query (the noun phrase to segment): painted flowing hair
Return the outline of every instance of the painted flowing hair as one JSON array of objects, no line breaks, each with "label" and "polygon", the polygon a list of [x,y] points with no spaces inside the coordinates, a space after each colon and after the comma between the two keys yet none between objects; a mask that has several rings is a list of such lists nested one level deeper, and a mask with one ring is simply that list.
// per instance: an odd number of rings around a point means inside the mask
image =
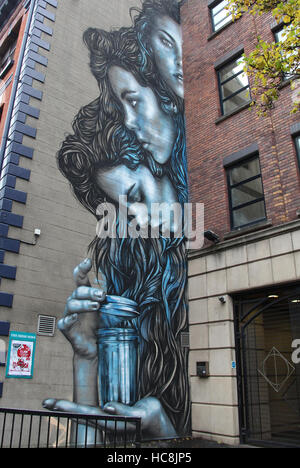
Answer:
[{"label": "painted flowing hair", "polygon": [[[103,272],[107,283],[107,293],[127,297],[136,301],[139,305],[140,315],[134,324],[139,332],[140,340],[140,351],[139,398],[154,396],[160,400],[176,430],[178,435],[190,434],[190,409],[188,371],[188,350],[181,346],[181,333],[188,330],[186,289],[187,277],[187,263],[184,239],[169,239],[161,237],[157,239],[129,238],[106,239],[95,237],[89,248],[91,252],[95,270]],[[99,98],[80,110],[73,123],[74,133],[66,138],[57,155],[58,166],[63,175],[67,178],[78,201],[98,219],[97,210],[98,205],[107,199],[106,195],[96,183],[95,172],[97,168],[122,164],[126,164],[133,168],[139,164],[148,162],[138,147],[126,132],[120,123],[105,120],[105,113]]]}]

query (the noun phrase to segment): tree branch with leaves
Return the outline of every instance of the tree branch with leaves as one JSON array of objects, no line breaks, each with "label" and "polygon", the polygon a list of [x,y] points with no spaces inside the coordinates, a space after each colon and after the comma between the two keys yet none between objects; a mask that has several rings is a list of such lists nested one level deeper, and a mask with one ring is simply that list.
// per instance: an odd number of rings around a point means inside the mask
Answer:
[{"label": "tree branch with leaves", "polygon": [[234,21],[246,13],[256,16],[260,16],[271,12],[278,25],[278,30],[282,30],[279,40],[270,42],[263,39],[257,34],[257,43],[255,48],[249,55],[243,54],[244,65],[244,69],[247,73],[251,81],[251,89],[252,101],[251,105],[256,107],[258,115],[266,115],[274,106],[275,101],[279,98],[283,83],[287,82],[293,91],[292,96],[291,113],[297,113],[300,109],[300,0],[228,0],[228,8]]}]

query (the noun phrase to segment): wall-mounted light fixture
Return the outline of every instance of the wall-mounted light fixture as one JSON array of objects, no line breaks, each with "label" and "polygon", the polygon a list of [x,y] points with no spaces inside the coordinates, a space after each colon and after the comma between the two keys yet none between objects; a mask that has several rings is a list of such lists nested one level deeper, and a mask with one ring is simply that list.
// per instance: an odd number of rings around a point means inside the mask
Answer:
[{"label": "wall-mounted light fixture", "polygon": [[21,239],[20,242],[29,245],[36,245],[37,243],[37,241],[41,234],[41,229],[35,227],[33,235],[33,240],[31,241],[26,241]]}]

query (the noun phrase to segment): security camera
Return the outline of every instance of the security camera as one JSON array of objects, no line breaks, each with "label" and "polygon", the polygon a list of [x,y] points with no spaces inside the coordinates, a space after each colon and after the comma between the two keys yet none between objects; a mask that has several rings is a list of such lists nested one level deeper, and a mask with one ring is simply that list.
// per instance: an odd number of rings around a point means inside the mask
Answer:
[{"label": "security camera", "polygon": [[221,304],[225,304],[226,302],[226,300],[224,296],[222,296],[218,297],[218,298],[221,303]]},{"label": "security camera", "polygon": [[211,230],[208,230],[204,231],[204,237],[210,241],[216,243],[220,242],[220,239],[218,235],[212,231]]}]

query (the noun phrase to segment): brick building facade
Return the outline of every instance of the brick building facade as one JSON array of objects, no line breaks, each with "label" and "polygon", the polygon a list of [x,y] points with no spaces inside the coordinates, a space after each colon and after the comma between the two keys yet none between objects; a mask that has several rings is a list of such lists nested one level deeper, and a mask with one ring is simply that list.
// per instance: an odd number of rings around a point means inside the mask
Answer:
[{"label": "brick building facade", "polygon": [[267,118],[263,119],[257,117],[255,111],[247,108],[229,116],[221,114],[216,66],[219,62],[224,64],[228,54],[238,50],[238,54],[251,52],[255,43],[255,30],[265,40],[274,40],[272,29],[274,21],[271,16],[254,17],[246,15],[234,23],[230,23],[216,33],[212,33],[210,10],[206,2],[190,1],[183,8],[184,49],[186,102],[187,138],[189,156],[190,190],[191,201],[202,201],[205,205],[205,226],[218,233],[222,237],[231,231],[228,204],[227,185],[223,162],[225,157],[256,143],[259,148],[260,160],[267,214],[266,218],[273,226],[297,219],[297,212],[300,204],[299,195],[299,169],[291,126],[299,121],[298,116],[290,115],[292,99],[289,87],[284,87],[281,92],[280,100]]},{"label": "brick building facade", "polygon": [[[244,51],[247,55],[255,46],[256,35],[272,42],[278,29],[271,15],[256,17],[246,14],[234,23],[223,11],[225,2],[190,0],[182,6],[184,74],[190,192],[191,201],[204,203],[205,229],[213,231],[219,238],[216,243],[207,239],[202,249],[190,252],[190,273],[189,282],[191,339],[190,368],[195,433],[232,443],[254,439],[271,441],[291,431],[293,440],[299,440],[295,420],[299,421],[298,411],[289,409],[286,418],[277,416],[284,410],[279,408],[284,399],[299,400],[298,366],[292,362],[293,342],[299,332],[298,324],[290,318],[290,330],[285,339],[280,334],[288,315],[289,304],[296,306],[300,271],[299,264],[299,206],[300,200],[298,155],[296,151],[300,127],[298,115],[291,115],[292,95],[290,88],[283,83],[279,100],[267,117],[259,118],[254,110],[249,110],[250,97],[241,89],[247,86],[247,76],[243,82],[237,62]],[[293,366],[293,376],[288,377],[283,387],[271,387],[278,377],[268,358],[271,348],[282,365]],[[196,369],[199,362],[209,362],[210,375],[209,379],[199,379]],[[287,396],[289,383],[293,389],[293,396]],[[251,164],[257,168],[251,174]],[[282,299],[289,294],[295,298]]]},{"label": "brick building facade", "polygon": [[26,24],[28,9],[24,3],[16,1],[11,3],[5,7],[5,2],[2,2],[1,7],[0,53],[2,58],[0,71],[1,83],[1,109],[0,132],[2,138],[3,133],[13,85],[13,81],[17,66]]}]

